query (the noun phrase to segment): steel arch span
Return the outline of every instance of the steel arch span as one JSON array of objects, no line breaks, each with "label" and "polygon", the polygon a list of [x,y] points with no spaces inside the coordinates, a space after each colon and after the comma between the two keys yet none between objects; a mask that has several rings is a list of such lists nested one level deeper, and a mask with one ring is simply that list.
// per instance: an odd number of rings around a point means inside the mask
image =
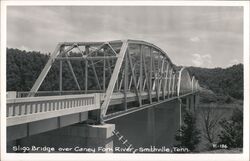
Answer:
[{"label": "steel arch span", "polygon": [[[142,107],[166,100],[172,98],[181,96],[199,90],[199,84],[195,77],[191,78],[187,70],[183,67],[179,72],[166,53],[158,47],[153,44],[144,41],[134,40],[114,40],[116,41],[98,42],[63,42],[58,44],[55,50],[51,55],[47,63],[28,94],[29,97],[33,97],[37,94],[38,90],[52,66],[58,60],[60,65],[59,80],[58,90],[63,93],[63,64],[67,65],[78,90],[79,91],[85,94],[90,93],[102,93],[102,97],[100,115],[101,121],[118,111],[108,107],[110,107],[110,102],[115,99],[115,94],[123,94],[122,108],[121,112],[131,111],[131,106]],[[84,76],[80,78],[75,72],[71,62],[76,61],[82,65]]]}]

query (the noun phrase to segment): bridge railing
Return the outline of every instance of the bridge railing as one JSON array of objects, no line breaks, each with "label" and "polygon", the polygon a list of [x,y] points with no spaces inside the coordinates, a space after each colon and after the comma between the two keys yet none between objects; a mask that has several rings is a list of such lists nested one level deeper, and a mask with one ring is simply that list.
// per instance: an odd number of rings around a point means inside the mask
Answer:
[{"label": "bridge railing", "polygon": [[19,124],[31,122],[50,118],[77,113],[88,111],[100,108],[100,94],[96,93],[92,94],[76,95],[52,96],[40,97],[16,98],[12,99],[7,99],[7,126],[11,126]]},{"label": "bridge railing", "polygon": [[[85,94],[96,93],[102,93],[105,91],[101,90],[88,90],[88,92],[86,93],[85,92],[84,90],[68,90],[62,91],[56,90],[58,91],[39,91],[32,93],[35,97],[48,96],[55,96],[64,95],[81,94]],[[26,97],[31,93],[28,91],[17,91],[16,94],[16,98],[21,98]]]}]

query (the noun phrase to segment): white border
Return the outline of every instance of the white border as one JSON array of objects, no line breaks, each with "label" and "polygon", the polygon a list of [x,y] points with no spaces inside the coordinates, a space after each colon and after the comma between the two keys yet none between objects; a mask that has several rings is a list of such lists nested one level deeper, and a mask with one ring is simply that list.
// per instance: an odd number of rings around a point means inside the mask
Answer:
[{"label": "white border", "polygon": [[[18,161],[39,160],[72,160],[76,161],[81,160],[151,160],[181,160],[185,159],[186,161],[193,160],[205,161],[210,160],[210,161],[217,160],[238,161],[242,160],[246,161],[249,160],[249,2],[247,1],[1,1],[1,53],[0,57],[1,61],[0,71],[1,81],[0,87],[1,91],[1,123],[1,160],[7,161],[20,160]],[[244,6],[244,145],[243,154],[77,154],[14,154],[6,153],[6,118],[4,114],[6,113],[6,52],[6,32],[6,20],[7,13],[6,15],[7,6],[13,6],[11,5],[20,6],[29,6],[33,5],[54,6],[54,5],[61,6],[74,6],[78,5],[91,6],[137,6]]]}]

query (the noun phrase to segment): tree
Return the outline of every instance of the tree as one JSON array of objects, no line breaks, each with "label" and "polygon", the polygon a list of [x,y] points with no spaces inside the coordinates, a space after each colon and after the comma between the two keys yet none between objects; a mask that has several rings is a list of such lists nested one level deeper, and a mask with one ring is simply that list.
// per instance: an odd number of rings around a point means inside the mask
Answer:
[{"label": "tree", "polygon": [[219,129],[219,123],[221,120],[224,114],[223,112],[217,111],[219,110],[214,108],[216,107],[211,107],[214,105],[211,105],[207,107],[203,107],[199,110],[201,110],[200,114],[202,127],[202,133],[204,138],[210,143],[210,147],[208,148],[212,148],[213,143],[215,143],[218,137]]},{"label": "tree", "polygon": [[219,135],[219,140],[220,138],[219,144],[224,144],[228,146],[228,148],[242,148],[243,146],[243,110],[238,108],[234,109],[233,113],[230,119],[229,120],[223,119],[220,123],[222,130],[220,134]]},{"label": "tree", "polygon": [[224,69],[222,68],[212,68],[210,69],[206,68],[192,67],[187,67],[190,73],[190,75],[193,75],[198,79],[201,86],[208,89],[213,91],[216,95],[229,96],[230,96],[237,99],[243,99],[243,64],[237,64],[239,65],[234,65],[230,67]]},{"label": "tree", "polygon": [[176,146],[181,147],[187,148],[191,151],[194,151],[196,147],[196,146],[200,141],[200,132],[196,127],[196,119],[195,115],[188,111],[186,111],[184,115],[184,123],[181,127],[181,128],[178,132],[178,133],[175,137],[176,141],[177,141],[181,142]]}]

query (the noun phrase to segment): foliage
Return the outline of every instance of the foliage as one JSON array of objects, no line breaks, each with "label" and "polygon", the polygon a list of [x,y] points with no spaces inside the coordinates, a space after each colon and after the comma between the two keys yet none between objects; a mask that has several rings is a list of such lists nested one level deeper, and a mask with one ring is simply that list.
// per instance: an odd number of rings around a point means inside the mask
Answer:
[{"label": "foliage", "polygon": [[41,54],[40,52],[27,52],[23,50],[23,51],[16,49],[7,49],[7,90],[10,91],[12,90],[17,91],[25,91],[30,90],[36,78],[37,78],[48,59],[48,55]]},{"label": "foliage", "polygon": [[238,108],[234,109],[233,113],[230,119],[229,120],[223,119],[220,122],[220,124],[223,129],[219,135],[219,140],[220,138],[219,144],[224,144],[228,146],[230,148],[242,148],[243,146],[243,110]]},{"label": "foliage", "polygon": [[202,128],[202,132],[203,136],[208,143],[210,143],[207,145],[211,147],[208,148],[212,148],[213,143],[214,143],[217,141],[219,130],[220,129],[219,126],[220,125],[219,122],[222,118],[224,114],[224,112],[220,111],[217,110],[212,104],[207,107],[201,107],[200,109],[200,113]]},{"label": "foliage", "polygon": [[187,148],[191,151],[194,151],[196,147],[196,146],[200,141],[200,132],[196,127],[196,119],[195,115],[190,112],[186,111],[184,115],[184,124],[183,124],[178,132],[178,133],[175,137],[176,141],[178,141],[180,142],[178,146],[177,144],[178,147],[183,147]]},{"label": "foliage", "polygon": [[238,99],[243,99],[243,64],[237,64],[239,65],[234,65],[228,68],[223,69],[221,68],[211,68],[213,69],[194,67],[188,67],[188,71],[190,72],[190,75],[194,75],[199,82],[201,86],[210,90],[211,90],[217,94],[217,95],[228,96]]},{"label": "foliage", "polygon": [[[29,91],[32,87],[45,65],[49,59],[49,55],[43,54],[39,52],[31,51],[33,52],[28,52],[23,50],[15,49],[7,49],[7,91]],[[46,77],[39,90],[44,91],[52,91],[59,90],[59,61],[55,61],[49,72]],[[63,61],[63,79],[62,84],[63,90],[76,90],[77,88],[67,63]],[[71,61],[72,66],[75,74],[78,79],[79,85],[84,88],[84,79],[85,72],[84,74],[85,68],[83,62],[79,61]],[[97,89],[97,88],[93,74],[93,70],[89,64],[88,89]],[[98,75],[99,81],[102,81],[102,75],[97,71]],[[70,56],[75,56],[76,53],[70,53]],[[102,70],[102,69],[98,68],[95,70]]]}]

